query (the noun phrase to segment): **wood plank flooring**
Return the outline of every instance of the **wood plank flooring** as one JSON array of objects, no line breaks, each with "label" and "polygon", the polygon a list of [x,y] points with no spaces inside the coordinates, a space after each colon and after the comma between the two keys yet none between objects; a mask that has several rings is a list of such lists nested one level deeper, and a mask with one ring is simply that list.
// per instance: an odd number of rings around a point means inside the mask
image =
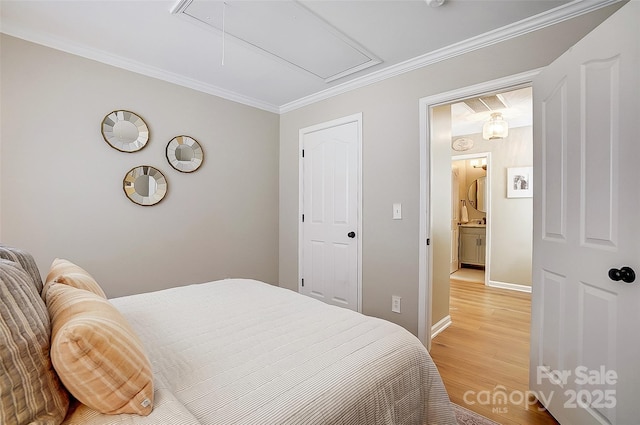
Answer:
[{"label": "wood plank flooring", "polygon": [[531,398],[527,400],[528,382],[530,319],[530,294],[521,292],[488,287],[481,283],[451,279],[450,311],[452,324],[432,341],[431,355],[439,370],[452,402],[467,408],[504,425],[557,425],[555,419]]}]

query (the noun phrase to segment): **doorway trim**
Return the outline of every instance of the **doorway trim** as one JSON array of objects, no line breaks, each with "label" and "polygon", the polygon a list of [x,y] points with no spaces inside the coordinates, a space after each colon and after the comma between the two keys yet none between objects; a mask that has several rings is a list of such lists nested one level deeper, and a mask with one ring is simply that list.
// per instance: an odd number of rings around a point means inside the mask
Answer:
[{"label": "doorway trim", "polygon": [[431,232],[431,214],[430,205],[431,201],[430,184],[432,179],[431,172],[431,108],[438,106],[455,102],[467,98],[482,95],[492,91],[513,89],[523,86],[531,85],[533,79],[541,70],[537,69],[501,78],[419,99],[420,194],[419,235],[418,305],[418,337],[426,347],[430,350],[431,342],[432,310],[431,306],[432,296],[432,277],[433,251],[428,243]]},{"label": "doorway trim", "polygon": [[299,184],[299,203],[298,226],[298,292],[301,292],[302,287],[304,252],[304,233],[302,217],[304,209],[304,165],[303,156],[304,138],[306,134],[354,122],[357,123],[358,131],[357,152],[358,150],[357,169],[357,210],[357,252],[357,311],[362,312],[362,215],[362,152],[363,130],[362,122],[363,118],[363,114],[361,112],[322,123],[299,129],[299,150],[298,154],[299,164],[298,166],[299,170],[298,180]]}]

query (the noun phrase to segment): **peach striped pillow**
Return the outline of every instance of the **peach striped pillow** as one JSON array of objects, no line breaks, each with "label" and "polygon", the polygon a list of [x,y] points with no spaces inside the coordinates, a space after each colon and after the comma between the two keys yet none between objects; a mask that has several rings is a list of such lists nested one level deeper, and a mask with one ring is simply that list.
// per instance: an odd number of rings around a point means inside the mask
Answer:
[{"label": "peach striped pillow", "polygon": [[43,298],[46,302],[46,294],[49,286],[54,282],[63,283],[73,287],[90,291],[106,299],[106,295],[98,283],[87,271],[67,259],[56,258],[52,263],[45,281],[45,286],[42,292]]},{"label": "peach striped pillow", "polygon": [[106,414],[132,413],[147,416],[153,409],[153,378],[150,363],[141,342],[121,313],[107,300],[91,292],[63,284],[52,282],[45,296],[52,323],[51,359],[56,372],[69,392],[84,404],[93,409]]}]

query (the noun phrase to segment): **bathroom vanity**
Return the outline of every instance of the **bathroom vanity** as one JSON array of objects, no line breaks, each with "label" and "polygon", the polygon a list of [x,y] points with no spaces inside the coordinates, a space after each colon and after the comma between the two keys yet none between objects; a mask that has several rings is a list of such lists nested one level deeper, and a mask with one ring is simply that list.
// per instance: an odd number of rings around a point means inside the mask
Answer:
[{"label": "bathroom vanity", "polygon": [[459,259],[460,265],[485,266],[486,246],[486,224],[469,223],[460,225],[459,239]]}]

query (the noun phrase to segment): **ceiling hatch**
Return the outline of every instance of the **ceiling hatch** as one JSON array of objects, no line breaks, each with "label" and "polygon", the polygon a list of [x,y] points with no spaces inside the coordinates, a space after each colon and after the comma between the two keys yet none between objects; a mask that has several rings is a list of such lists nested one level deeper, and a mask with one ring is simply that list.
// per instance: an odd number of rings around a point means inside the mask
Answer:
[{"label": "ceiling hatch", "polygon": [[473,98],[464,100],[464,102],[472,111],[476,113],[488,111],[498,110],[502,109],[507,108],[507,106],[500,95],[493,95],[477,98]]},{"label": "ceiling hatch", "polygon": [[336,28],[296,1],[256,1],[234,0],[219,1],[203,0],[179,0],[171,10],[171,13],[188,18],[192,22],[205,25],[221,34],[237,39],[272,56],[329,82],[381,63],[381,60]]}]

